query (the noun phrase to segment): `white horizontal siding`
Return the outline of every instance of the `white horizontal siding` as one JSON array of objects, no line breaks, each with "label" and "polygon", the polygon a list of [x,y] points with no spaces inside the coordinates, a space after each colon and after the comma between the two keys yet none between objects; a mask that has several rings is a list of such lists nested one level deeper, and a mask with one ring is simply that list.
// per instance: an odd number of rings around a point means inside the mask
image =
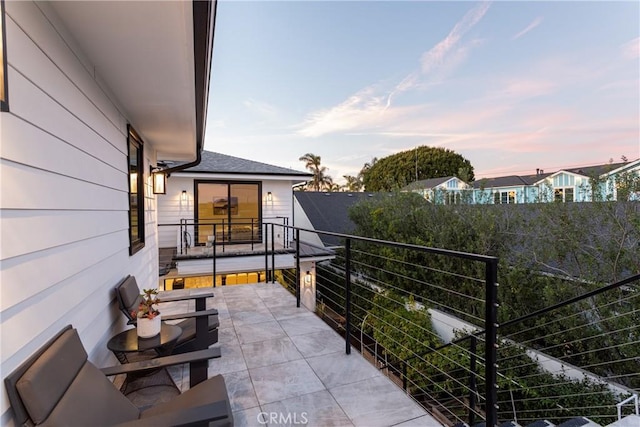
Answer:
[{"label": "white horizontal siding", "polygon": [[[125,213],[128,209],[128,192],[120,191],[98,184],[89,183],[77,179],[27,165],[19,164],[2,159],[0,163],[2,182],[2,209],[24,209],[77,210],[118,210]],[[111,183],[115,186],[118,183]]]},{"label": "white horizontal siding", "polygon": [[[92,238],[122,232],[128,233],[128,219],[122,212],[110,211],[76,211],[72,210],[56,211],[34,210],[5,210],[0,221],[2,229],[11,231],[2,234],[1,247],[1,257],[4,263],[14,257],[84,241]],[[124,236],[128,240],[128,234]]]},{"label": "white horizontal siding", "polygon": [[[114,149],[110,148],[97,152],[93,155],[87,153],[59,138],[52,135],[14,115],[5,115],[2,122],[2,137],[5,142],[0,149],[1,157],[16,163],[26,164],[39,169],[52,171],[59,174],[102,185],[115,185],[115,189],[126,192],[128,177],[126,172],[114,166],[126,162],[126,155],[119,152],[113,159],[118,160],[111,164],[105,161]],[[97,148],[105,146],[96,142]]]},{"label": "white horizontal siding", "polygon": [[[175,174],[168,179],[166,194],[158,196],[159,247],[175,247],[179,237],[179,226],[162,226],[162,224],[178,224],[181,219],[194,220],[194,178],[190,175],[186,177],[179,174]],[[294,182],[269,179],[263,176],[262,185],[262,214],[264,222],[273,222],[282,224],[283,220],[275,217],[289,217],[289,225],[293,225],[292,186]],[[214,174],[209,175],[199,174],[197,179],[214,181],[218,180],[218,175]],[[244,181],[244,176],[235,175],[233,181]],[[272,202],[267,201],[267,192],[272,192]],[[186,200],[181,199],[183,189],[187,192]],[[249,181],[256,182],[254,177]]]},{"label": "white horizontal siding", "polygon": [[[46,90],[47,94],[77,116],[79,120],[85,123],[108,141],[114,141],[126,134],[126,122],[96,82],[90,73],[79,60],[82,55],[79,50],[71,51],[69,45],[75,44],[71,37],[62,38],[66,33],[63,27],[53,28],[50,21],[56,20],[54,12],[45,17],[41,9],[48,10],[48,4],[37,5],[31,2],[7,2],[7,40],[11,39],[12,47],[7,56],[8,64],[39,86]],[[14,103],[14,95],[10,91],[10,104]],[[10,55],[11,50],[21,55]]]},{"label": "white horizontal siding", "polygon": [[[167,181],[167,190],[165,195],[159,195],[157,200],[158,212],[158,243],[160,248],[166,248],[177,247],[179,231],[179,227],[173,226],[163,226],[163,224],[179,224],[181,219],[186,219],[193,220],[194,216],[193,203],[194,203],[193,190],[193,179],[183,178],[176,174],[170,177]],[[186,200],[182,200],[182,191],[187,190],[187,196]]]},{"label": "white horizontal siding", "polygon": [[[105,347],[106,340],[124,326],[124,318],[115,305],[113,290],[118,281],[129,274],[135,275],[141,287],[156,287],[158,274],[155,196],[151,192],[147,165],[156,163],[152,141],[145,141],[145,248],[133,256],[129,255],[129,210],[126,120],[115,100],[101,84],[91,65],[46,3],[6,2],[7,55],[10,111],[2,113],[2,140],[0,146],[0,225],[2,232],[0,251],[0,319],[1,371],[8,374],[62,327],[70,323],[78,329],[84,345],[93,360],[102,362],[113,358]],[[1,393],[0,425],[13,424],[3,386]]]}]

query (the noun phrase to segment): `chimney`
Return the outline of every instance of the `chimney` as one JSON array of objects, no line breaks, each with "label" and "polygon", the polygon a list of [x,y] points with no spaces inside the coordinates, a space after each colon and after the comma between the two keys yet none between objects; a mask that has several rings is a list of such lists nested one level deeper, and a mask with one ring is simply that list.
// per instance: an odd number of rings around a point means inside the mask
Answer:
[{"label": "chimney", "polygon": [[540,170],[538,167],[536,170],[536,175],[540,175]]}]

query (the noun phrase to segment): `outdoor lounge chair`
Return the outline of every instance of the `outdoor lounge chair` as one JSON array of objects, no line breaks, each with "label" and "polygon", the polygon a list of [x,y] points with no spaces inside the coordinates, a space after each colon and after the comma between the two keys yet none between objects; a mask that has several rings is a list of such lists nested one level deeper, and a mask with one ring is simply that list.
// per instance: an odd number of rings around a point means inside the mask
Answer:
[{"label": "outdoor lounge chair", "polygon": [[233,426],[232,413],[224,379],[219,375],[206,380],[169,401],[141,411],[116,389],[106,376],[154,369],[195,360],[207,360],[220,352],[214,348],[201,351],[112,367],[100,370],[90,362],[76,330],[69,325],[62,330],[5,379],[8,396],[14,415],[15,425],[72,426],[107,426],[112,425],[143,426],[176,426],[188,425]]},{"label": "outdoor lounge chair", "polygon": [[[183,331],[175,346],[173,353],[178,354],[204,349],[218,341],[218,330],[219,322],[216,309],[206,310],[206,298],[214,296],[211,292],[194,295],[174,295],[170,292],[163,292],[160,297],[161,302],[169,302],[196,299],[196,312],[166,315],[162,314],[162,321],[184,319],[176,323]],[[135,324],[136,320],[132,317],[132,311],[137,311],[141,298],[140,290],[134,276],[128,276],[116,286],[116,295],[120,309],[128,319],[128,324]],[[205,327],[200,332],[197,328],[201,325]]]}]

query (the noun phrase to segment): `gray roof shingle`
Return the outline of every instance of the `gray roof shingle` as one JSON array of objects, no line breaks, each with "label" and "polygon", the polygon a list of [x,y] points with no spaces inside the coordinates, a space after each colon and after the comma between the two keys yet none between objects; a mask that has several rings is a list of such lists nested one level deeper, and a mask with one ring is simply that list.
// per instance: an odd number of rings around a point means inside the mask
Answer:
[{"label": "gray roof shingle", "polygon": [[207,151],[202,151],[202,161],[196,166],[186,169],[181,172],[212,173],[222,173],[262,175],[289,175],[304,178],[314,176],[308,172],[303,172],[292,169],[271,165],[264,163],[240,158],[215,152]]},{"label": "gray roof shingle", "polygon": [[[342,192],[319,192],[295,191],[294,196],[305,212],[315,230],[327,231],[344,234],[351,234],[355,229],[355,225],[350,219],[348,213],[350,207],[363,200],[379,196],[384,193]],[[326,246],[341,245],[340,238],[333,236],[319,234],[320,239]]]},{"label": "gray roof shingle", "polygon": [[424,189],[429,189],[434,188],[439,185],[453,178],[453,176],[449,176],[445,177],[440,177],[427,179],[413,182],[404,187],[403,190]]}]

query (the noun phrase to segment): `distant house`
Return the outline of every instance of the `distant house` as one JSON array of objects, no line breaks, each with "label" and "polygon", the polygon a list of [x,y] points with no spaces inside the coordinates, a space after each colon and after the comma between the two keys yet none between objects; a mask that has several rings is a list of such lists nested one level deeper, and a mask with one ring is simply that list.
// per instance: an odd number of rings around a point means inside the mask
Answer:
[{"label": "distant house", "polygon": [[[293,225],[293,186],[307,181],[313,176],[308,173],[214,152],[203,151],[201,162],[196,166],[185,169],[171,175],[167,180],[166,193],[158,196],[158,244],[161,252],[168,249],[178,258],[176,264],[178,276],[183,275],[212,274],[211,253],[207,253],[207,243],[215,239],[220,249],[219,256],[226,256],[217,263],[220,283],[226,282],[226,274],[247,273],[264,269],[264,256],[255,256],[260,251],[264,251],[264,222],[271,222],[284,225]],[[282,249],[290,246],[293,236],[288,230],[279,227],[275,230],[278,247]]]},{"label": "distant house", "polygon": [[[611,163],[586,167],[564,169],[549,174],[538,168],[536,174],[520,176],[515,175],[483,179],[473,182],[470,186],[458,178],[452,177],[437,178],[415,182],[406,186],[403,190],[419,193],[428,200],[440,204],[462,203],[483,204],[517,204],[543,202],[588,202],[600,200],[619,200],[619,189],[626,187],[624,182],[631,176],[640,176],[640,159],[631,162]],[[625,193],[624,198],[636,200],[640,197],[636,191],[631,194]],[[591,188],[593,184],[597,185],[595,189]]]},{"label": "distant house", "polygon": [[470,188],[469,184],[457,177],[449,176],[450,177],[433,178],[414,182],[405,187],[403,191],[412,191],[422,195],[426,199],[438,204],[455,204],[460,202],[465,190]]}]

